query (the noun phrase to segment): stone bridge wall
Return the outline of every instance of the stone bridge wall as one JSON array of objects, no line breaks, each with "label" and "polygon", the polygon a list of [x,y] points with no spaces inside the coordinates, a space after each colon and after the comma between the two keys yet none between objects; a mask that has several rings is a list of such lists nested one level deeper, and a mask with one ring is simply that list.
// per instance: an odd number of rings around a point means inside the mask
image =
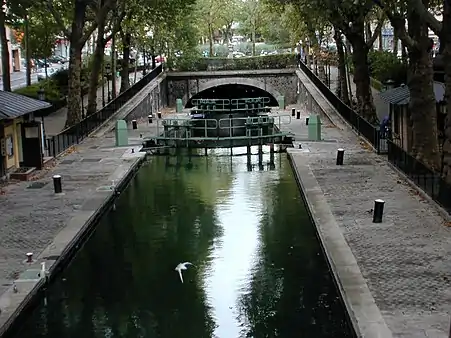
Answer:
[{"label": "stone bridge wall", "polygon": [[239,84],[251,86],[262,89],[272,95],[276,99],[283,94],[286,104],[294,104],[298,101],[297,86],[298,78],[294,69],[282,69],[280,70],[233,71],[188,72],[171,72],[167,74],[167,86],[168,106],[174,106],[177,98],[181,98],[184,105],[195,95],[204,90],[221,85],[234,84]]}]

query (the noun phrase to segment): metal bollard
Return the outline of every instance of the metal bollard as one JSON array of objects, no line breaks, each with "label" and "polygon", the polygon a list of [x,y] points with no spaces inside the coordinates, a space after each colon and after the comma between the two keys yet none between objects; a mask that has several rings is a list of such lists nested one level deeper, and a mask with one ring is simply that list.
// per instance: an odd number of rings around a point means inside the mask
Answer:
[{"label": "metal bollard", "polygon": [[294,108],[292,108],[292,111],[291,116],[294,117],[296,113],[296,109]]},{"label": "metal bollard", "polygon": [[151,113],[149,116],[148,114],[148,123],[151,124],[153,123],[153,117]]},{"label": "metal bollard", "polygon": [[33,263],[33,253],[30,252],[26,254],[27,258],[26,262],[29,263]]},{"label": "metal bollard", "polygon": [[132,120],[132,129],[135,130],[137,129],[137,121],[136,120]]},{"label": "metal bollard", "polygon": [[54,175],[53,178],[54,191],[56,195],[57,194],[62,193],[62,186],[61,175]]},{"label": "metal bollard", "polygon": [[300,119],[300,110],[298,110],[296,114],[296,119]]},{"label": "metal bollard", "polygon": [[384,201],[380,199],[376,199],[374,205],[373,219],[373,223],[382,223],[382,222],[384,207],[385,202]]},{"label": "metal bollard", "polygon": [[310,124],[309,123],[309,117],[306,117],[306,125]]},{"label": "metal bollard", "polygon": [[158,119],[161,119],[162,117],[162,113],[160,112],[157,113]]},{"label": "metal bollard", "polygon": [[344,157],[344,149],[341,149],[341,148],[337,150],[336,166],[337,165],[343,165]]}]

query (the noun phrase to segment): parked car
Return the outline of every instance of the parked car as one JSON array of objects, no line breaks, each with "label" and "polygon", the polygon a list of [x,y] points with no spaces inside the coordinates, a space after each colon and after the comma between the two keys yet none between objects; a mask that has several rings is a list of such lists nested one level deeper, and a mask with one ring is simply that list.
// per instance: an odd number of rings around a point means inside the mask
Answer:
[{"label": "parked car", "polygon": [[45,68],[42,68],[38,69],[37,74],[37,80],[40,81],[44,80],[46,79],[46,75],[49,77],[56,73],[56,72],[60,70],[60,69],[53,67],[47,67],[47,74]]}]

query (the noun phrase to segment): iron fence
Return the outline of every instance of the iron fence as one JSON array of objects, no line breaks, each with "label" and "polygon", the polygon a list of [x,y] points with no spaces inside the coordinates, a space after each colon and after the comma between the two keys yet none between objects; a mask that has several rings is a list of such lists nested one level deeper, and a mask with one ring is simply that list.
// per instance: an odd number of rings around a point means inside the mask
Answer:
[{"label": "iron fence", "polygon": [[120,94],[114,99],[109,102],[103,107],[93,114],[86,117],[76,124],[70,127],[65,129],[58,134],[51,137],[46,140],[47,146],[48,156],[54,157],[59,155],[73,145],[78,144],[90,134],[94,130],[101,125],[112,116],[140,91],[163,72],[162,65],[159,65],[136,83]]},{"label": "iron fence", "polygon": [[358,114],[350,107],[344,103],[329,89],[325,83],[321,81],[307,65],[302,62],[299,62],[300,68],[313,83],[336,110],[352,127],[359,135],[364,137],[375,149],[378,154],[384,154],[388,152],[386,133],[380,131],[380,127],[372,124]]},{"label": "iron fence", "polygon": [[436,202],[444,208],[447,212],[451,214],[451,185],[442,178],[440,173],[432,170],[390,140],[387,140],[388,150],[388,161],[400,170],[411,180],[426,193]]}]

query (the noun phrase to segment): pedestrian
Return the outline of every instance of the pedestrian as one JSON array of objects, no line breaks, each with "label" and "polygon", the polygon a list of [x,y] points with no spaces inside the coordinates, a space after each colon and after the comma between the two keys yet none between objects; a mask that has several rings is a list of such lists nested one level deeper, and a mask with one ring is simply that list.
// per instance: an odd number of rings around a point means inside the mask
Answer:
[{"label": "pedestrian", "polygon": [[388,133],[390,125],[390,118],[387,114],[382,120],[380,125],[380,129],[381,139],[383,139],[387,138]]}]

